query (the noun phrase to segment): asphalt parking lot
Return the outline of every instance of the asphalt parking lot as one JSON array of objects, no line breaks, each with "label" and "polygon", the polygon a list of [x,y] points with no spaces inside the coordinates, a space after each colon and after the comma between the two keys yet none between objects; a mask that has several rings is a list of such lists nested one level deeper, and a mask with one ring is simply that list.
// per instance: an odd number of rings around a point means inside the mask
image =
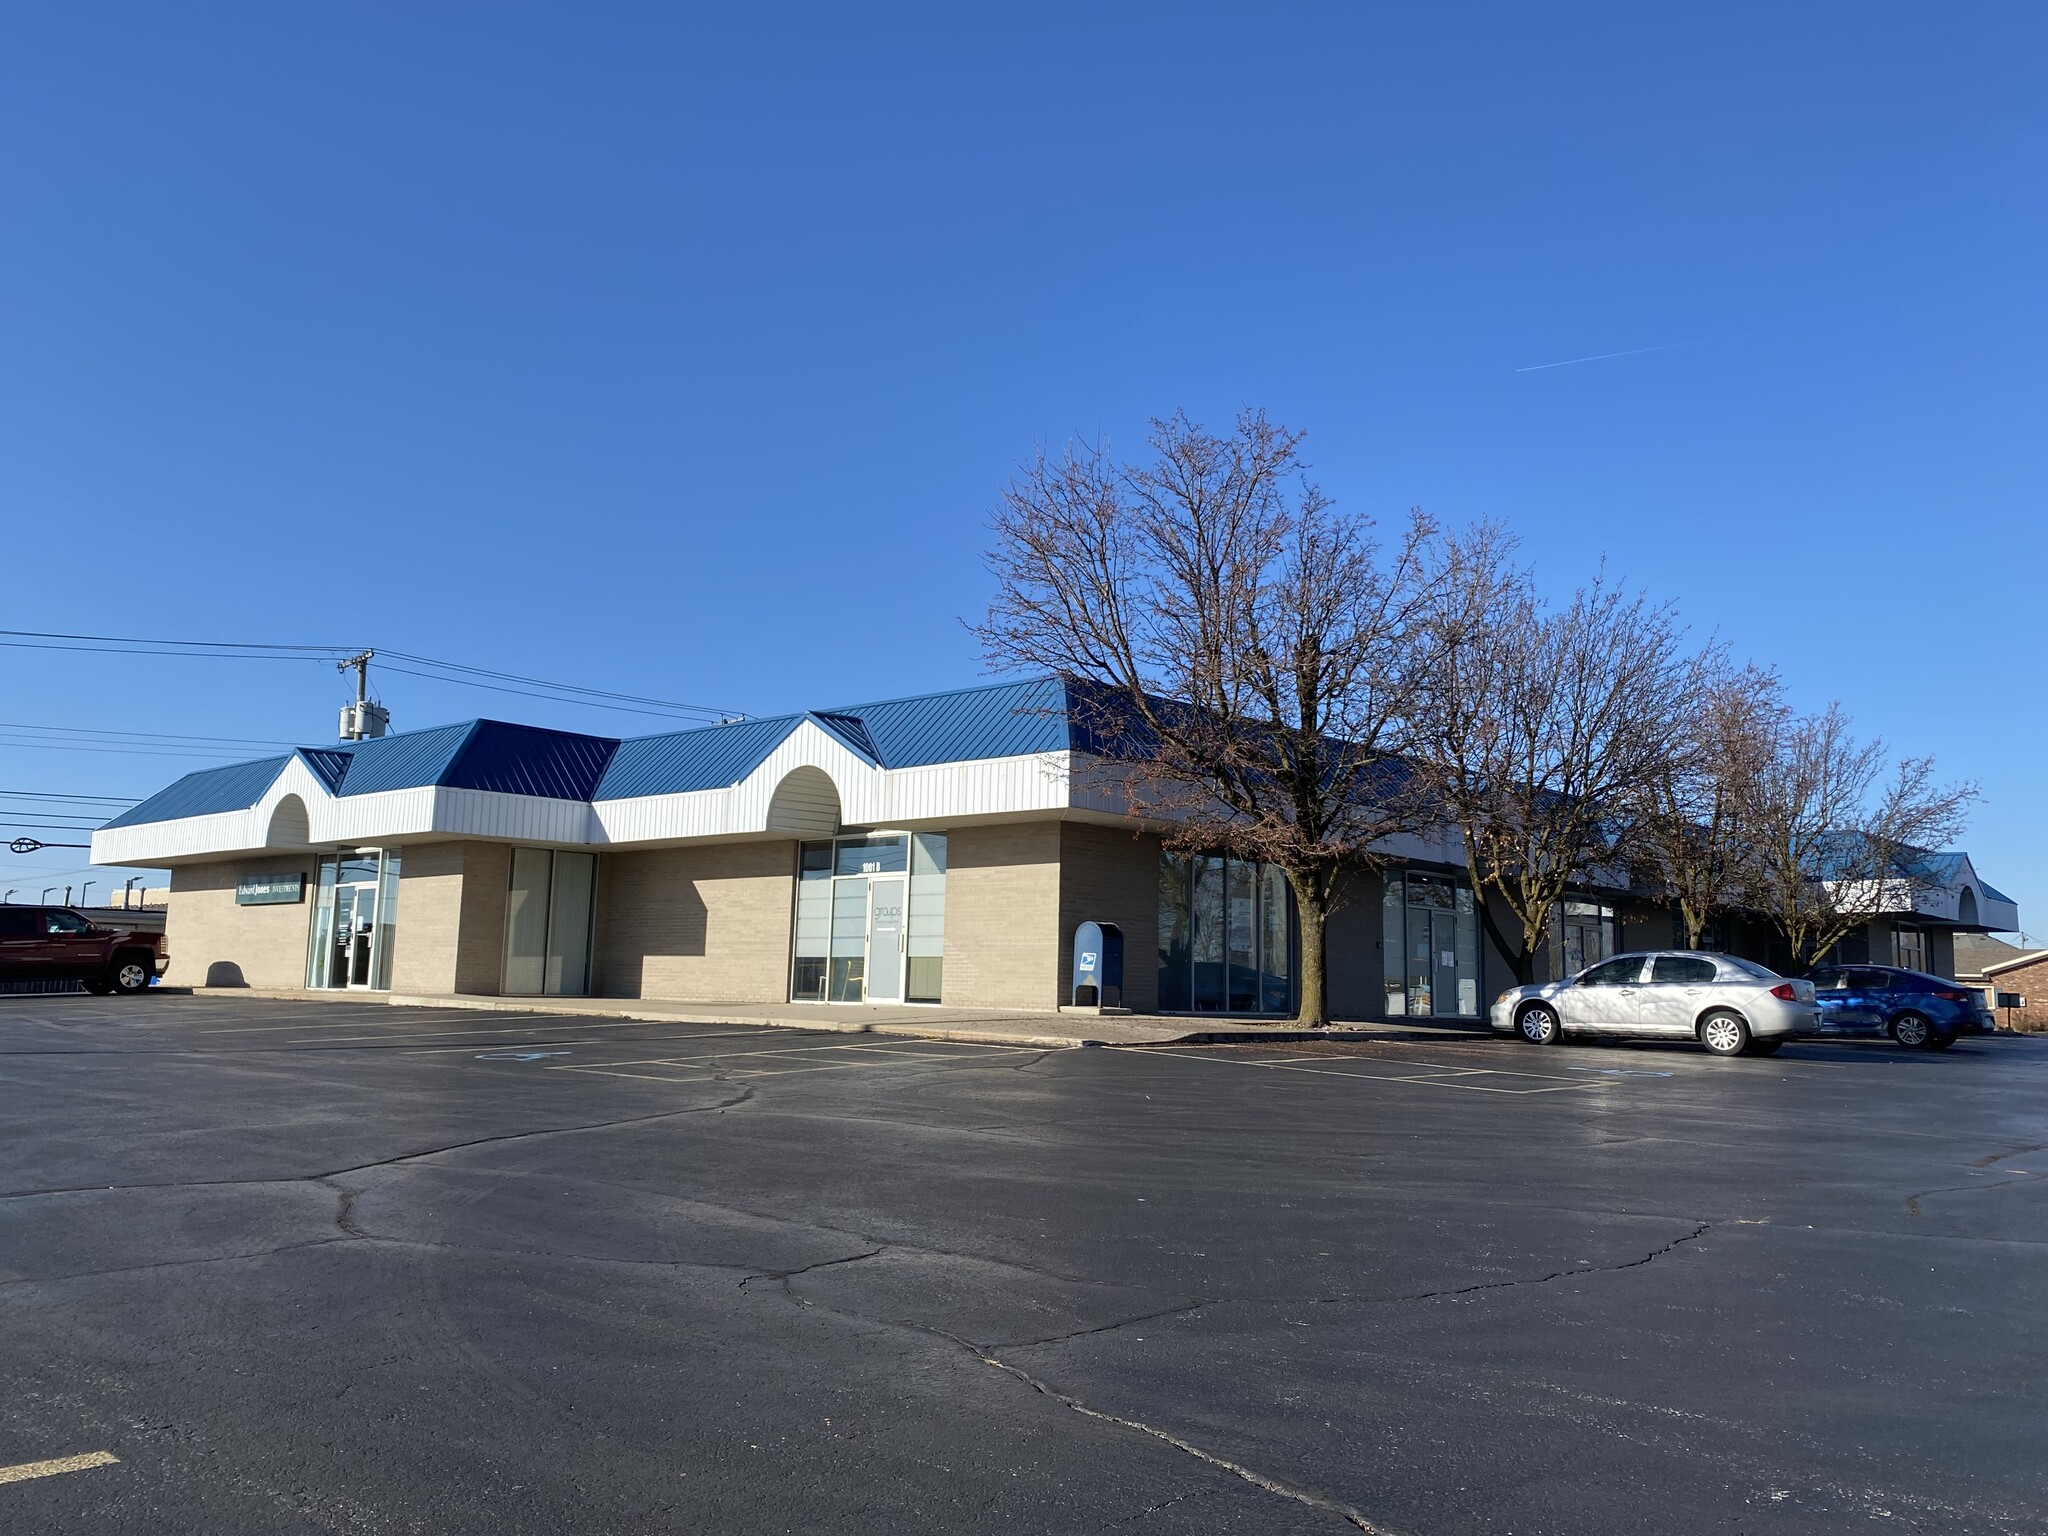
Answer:
[{"label": "asphalt parking lot", "polygon": [[1051,1051],[747,1029],[153,996],[0,999],[0,1529],[9,1532],[1333,1532],[2036,1532],[2048,1530],[2048,1040],[1965,1041],[1946,1054],[1802,1044],[1762,1061],[1650,1046],[1539,1050],[1491,1039]]}]

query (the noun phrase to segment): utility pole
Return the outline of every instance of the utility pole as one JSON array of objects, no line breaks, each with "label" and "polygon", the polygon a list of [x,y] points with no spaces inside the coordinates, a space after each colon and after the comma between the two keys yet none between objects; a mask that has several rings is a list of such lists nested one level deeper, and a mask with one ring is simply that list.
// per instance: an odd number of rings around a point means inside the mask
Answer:
[{"label": "utility pole", "polygon": [[83,906],[89,904],[88,896],[90,885],[95,882],[91,880],[87,880],[83,884],[80,889],[79,905]]},{"label": "utility pole", "polygon": [[382,736],[388,725],[388,711],[369,700],[367,678],[368,666],[375,654],[373,650],[366,650],[357,655],[337,663],[337,670],[344,673],[353,668],[357,675],[357,697],[354,706],[343,706],[340,718],[340,736],[342,740],[357,741]]}]

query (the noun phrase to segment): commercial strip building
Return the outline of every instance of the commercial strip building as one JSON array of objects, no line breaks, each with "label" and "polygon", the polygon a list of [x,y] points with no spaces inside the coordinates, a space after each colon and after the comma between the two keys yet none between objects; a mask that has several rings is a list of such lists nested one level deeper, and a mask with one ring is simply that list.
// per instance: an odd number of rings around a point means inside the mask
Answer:
[{"label": "commercial strip building", "polygon": [[[1123,943],[1122,1004],[1138,1012],[1284,1015],[1294,1009],[1299,943],[1286,881],[1270,865],[1167,852],[1168,827],[1130,816],[1069,684],[1039,679],[620,740],[487,720],[294,752],[190,774],[93,834],[95,864],[169,869],[169,984],[456,995],[594,996],[713,1003],[891,1004],[1048,1011],[1068,1002],[1075,932],[1084,921],[1110,925]],[[1401,839],[1386,876],[1354,880],[1328,930],[1330,1002],[1336,1017],[1477,1019],[1510,972],[1486,943],[1456,835]],[[1953,973],[1952,933],[2017,929],[2017,913],[1960,854],[1944,856],[1944,879],[1859,935],[1861,955]],[[1624,892],[1590,889],[1568,904],[1552,936],[1548,966],[1567,973],[1619,949],[1670,944],[1670,914]],[[1722,934],[1720,947],[1765,954],[1761,930]]]}]

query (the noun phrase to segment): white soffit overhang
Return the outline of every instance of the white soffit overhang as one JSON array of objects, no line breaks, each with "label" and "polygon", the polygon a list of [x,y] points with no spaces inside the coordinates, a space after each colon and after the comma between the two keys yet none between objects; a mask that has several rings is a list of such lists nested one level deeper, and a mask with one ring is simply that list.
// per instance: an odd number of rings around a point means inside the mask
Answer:
[{"label": "white soffit overhang", "polygon": [[[143,867],[243,854],[281,853],[340,844],[363,845],[437,838],[471,838],[562,845],[610,845],[775,835],[768,818],[776,790],[790,773],[805,767],[821,771],[837,791],[842,825],[871,826],[1065,811],[1070,808],[1070,754],[1055,752],[890,770],[876,767],[812,721],[802,721],[747,777],[728,787],[593,803],[437,786],[400,789],[356,796],[334,796],[301,758],[293,757],[254,805],[245,809],[95,831],[91,843],[92,863]],[[305,806],[305,836],[298,838],[289,812],[280,820],[278,810],[293,795]]]}]

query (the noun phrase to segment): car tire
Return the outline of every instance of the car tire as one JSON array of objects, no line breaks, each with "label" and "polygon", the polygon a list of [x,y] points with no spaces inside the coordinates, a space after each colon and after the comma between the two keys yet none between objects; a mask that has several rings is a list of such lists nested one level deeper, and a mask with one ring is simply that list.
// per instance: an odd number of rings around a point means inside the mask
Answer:
[{"label": "car tire", "polygon": [[1891,1021],[1888,1032],[1896,1043],[1905,1048],[1927,1048],[1936,1034],[1929,1020],[1920,1014],[1907,1012],[1900,1015]]},{"label": "car tire", "polygon": [[1774,1056],[1781,1048],[1784,1043],[1783,1039],[1762,1039],[1752,1038],[1747,1051],[1749,1055],[1760,1057]]},{"label": "car tire", "polygon": [[135,995],[147,990],[152,980],[152,967],[147,957],[136,955],[117,956],[107,978],[111,990],[122,995]]},{"label": "car tire", "polygon": [[103,996],[112,994],[115,989],[113,982],[109,979],[101,977],[88,979],[81,983],[87,993],[94,995]]},{"label": "car tire", "polygon": [[1517,1035],[1526,1043],[1540,1045],[1556,1045],[1562,1042],[1564,1036],[1560,1018],[1552,1007],[1546,1004],[1530,1004],[1518,1014],[1516,1022]]},{"label": "car tire", "polygon": [[1710,1053],[1730,1057],[1742,1054],[1749,1048],[1752,1038],[1748,1025],[1740,1015],[1728,1010],[1716,1010],[1701,1020],[1698,1029],[1699,1040]]}]

